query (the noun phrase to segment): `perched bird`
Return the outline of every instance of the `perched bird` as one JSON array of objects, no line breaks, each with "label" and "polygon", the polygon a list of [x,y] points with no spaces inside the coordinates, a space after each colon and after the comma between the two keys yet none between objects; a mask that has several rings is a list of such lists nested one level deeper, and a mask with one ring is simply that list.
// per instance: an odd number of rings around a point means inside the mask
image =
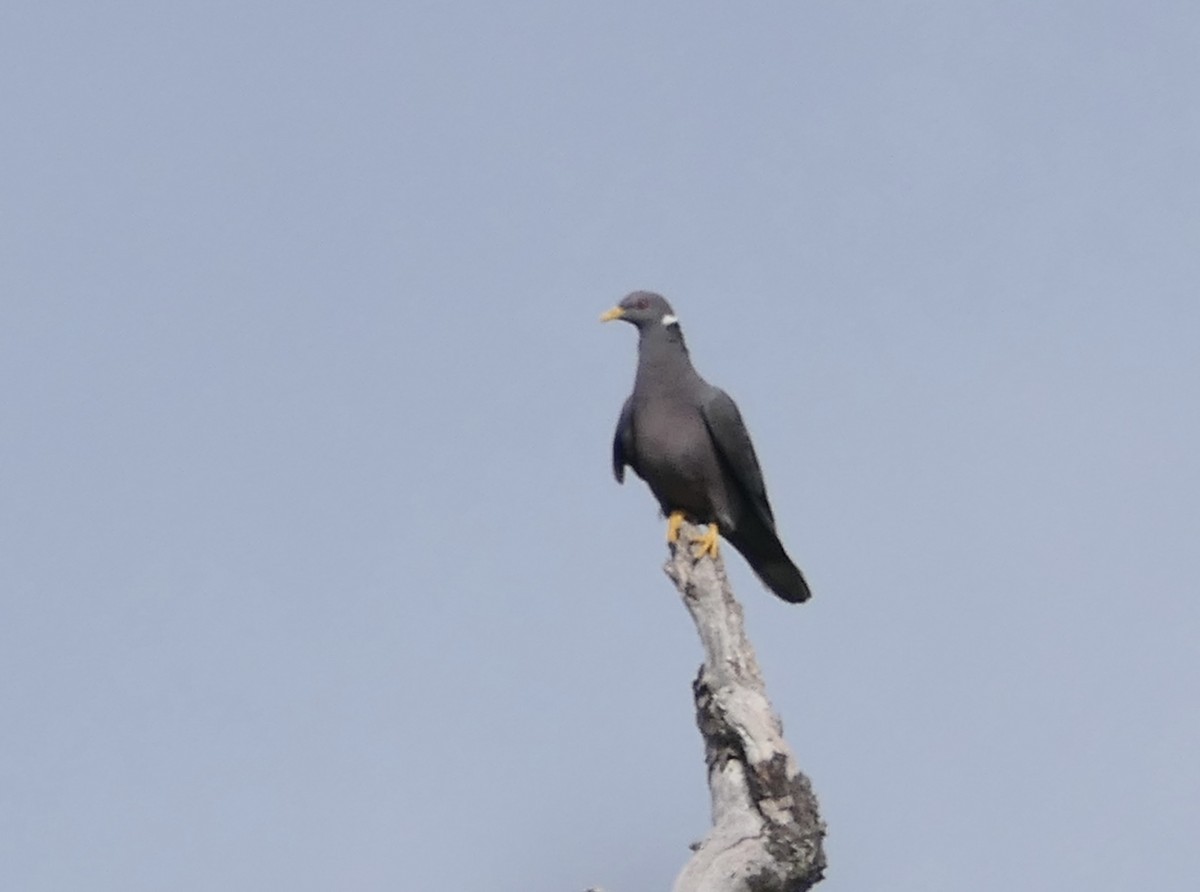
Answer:
[{"label": "perched bird", "polygon": [[684,519],[708,525],[708,532],[698,540],[698,555],[716,555],[721,534],[742,554],[765,585],[786,602],[803,602],[811,596],[804,578],[780,542],[756,454],[736,404],[724,391],[707,383],[693,368],[676,315],[667,301],[658,294],[641,291],[631,293],[601,317],[601,321],[624,320],[638,327],[638,363],[633,390],[621,409],[613,444],[613,471],[618,483],[623,483],[625,466],[629,466],[648,484],[668,520],[667,540],[675,544]]}]

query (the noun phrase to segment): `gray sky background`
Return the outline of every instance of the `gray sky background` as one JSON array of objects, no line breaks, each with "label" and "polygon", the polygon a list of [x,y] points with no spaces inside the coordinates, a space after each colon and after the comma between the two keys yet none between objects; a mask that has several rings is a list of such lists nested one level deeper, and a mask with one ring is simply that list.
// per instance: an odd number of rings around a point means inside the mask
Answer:
[{"label": "gray sky background", "polygon": [[651,287],[674,301],[700,371],[737,397],[754,434],[784,537],[817,593],[802,609],[778,603],[730,550],[730,566],[777,708],[829,822],[827,890],[1193,890],[1200,871],[1200,602],[1195,581],[1200,525],[1200,8],[1193,2],[276,4],[209,3],[4,3],[0,39],[0,888],[15,890],[487,889],[538,892],[665,890],[708,825],[707,794],[689,690],[700,648],[661,566],[663,527],[641,482],[617,488],[608,472],[611,430],[633,375],[634,331],[595,320],[628,290]]}]

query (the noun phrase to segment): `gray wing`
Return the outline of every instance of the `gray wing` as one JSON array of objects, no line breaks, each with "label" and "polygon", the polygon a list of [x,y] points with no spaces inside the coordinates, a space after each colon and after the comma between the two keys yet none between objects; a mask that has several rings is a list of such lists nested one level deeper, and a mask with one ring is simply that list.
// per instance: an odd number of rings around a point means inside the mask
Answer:
[{"label": "gray wing", "polygon": [[741,491],[767,528],[774,532],[775,524],[771,507],[766,492],[764,479],[747,429],[735,403],[724,391],[711,386],[709,392],[702,401],[701,412],[710,435],[724,466],[728,469]]},{"label": "gray wing", "polygon": [[634,460],[634,437],[632,421],[632,395],[625,401],[619,417],[613,441],[612,458],[613,473],[618,483],[623,483],[625,466],[628,465],[637,470]]}]

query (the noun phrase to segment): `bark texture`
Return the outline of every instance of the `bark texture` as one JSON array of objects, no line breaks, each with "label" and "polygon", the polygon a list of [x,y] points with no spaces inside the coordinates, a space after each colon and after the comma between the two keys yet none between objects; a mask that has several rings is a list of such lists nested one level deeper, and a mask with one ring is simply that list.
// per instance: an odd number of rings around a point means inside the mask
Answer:
[{"label": "bark texture", "polygon": [[675,882],[674,892],[804,892],[821,880],[826,865],[822,842],[825,830],[810,782],[798,768],[768,698],[754,651],[745,633],[742,608],[732,593],[721,559],[695,559],[688,544],[705,530],[686,523],[665,569],[678,588],[698,630],[706,658],[693,685],[698,726],[705,742],[713,826]]}]

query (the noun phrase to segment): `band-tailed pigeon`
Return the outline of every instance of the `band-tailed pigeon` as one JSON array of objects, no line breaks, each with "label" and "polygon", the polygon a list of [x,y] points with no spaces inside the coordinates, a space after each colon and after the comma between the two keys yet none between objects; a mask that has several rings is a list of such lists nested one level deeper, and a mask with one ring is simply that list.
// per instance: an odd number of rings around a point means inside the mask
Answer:
[{"label": "band-tailed pigeon", "polygon": [[725,392],[707,383],[692,366],[678,320],[668,302],[658,294],[640,291],[632,293],[600,318],[604,321],[619,319],[635,324],[639,332],[638,363],[633,391],[622,408],[613,443],[613,471],[618,482],[623,482],[625,465],[631,467],[649,486],[668,519],[667,539],[675,544],[683,520],[709,524],[708,532],[698,540],[699,554],[717,555],[719,535],[723,535],[745,558],[766,586],[787,602],[805,602],[811,595],[800,569],[791,561],[778,537],[758,460],[737,406]]}]

